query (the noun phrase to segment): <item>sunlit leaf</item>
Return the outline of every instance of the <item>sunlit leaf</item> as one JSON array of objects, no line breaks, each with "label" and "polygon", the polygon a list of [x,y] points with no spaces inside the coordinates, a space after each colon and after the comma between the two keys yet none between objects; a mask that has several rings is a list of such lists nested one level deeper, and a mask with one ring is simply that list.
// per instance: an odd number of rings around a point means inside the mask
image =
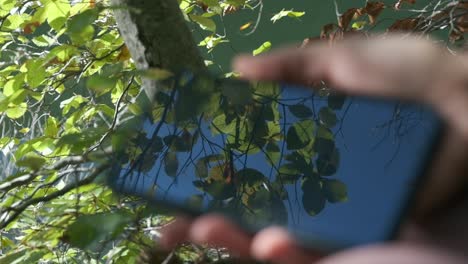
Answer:
[{"label": "sunlit leaf", "polygon": [[28,108],[27,104],[23,102],[18,105],[9,105],[7,110],[5,112],[8,117],[12,119],[17,119],[22,117],[26,112]]},{"label": "sunlit leaf", "polygon": [[271,49],[272,44],[270,44],[272,43],[268,41],[266,42],[265,42],[259,47],[253,51],[253,55],[255,56],[265,52]]},{"label": "sunlit leaf", "polygon": [[189,15],[190,18],[198,24],[199,24],[202,29],[214,32],[216,32],[216,25],[214,21],[212,19],[197,15]]},{"label": "sunlit leaf", "polygon": [[287,16],[287,17],[296,18],[302,17],[304,14],[305,16],[305,12],[299,12],[291,10],[286,10],[282,9],[279,13],[275,14],[271,19],[272,22],[274,23],[283,18]]}]

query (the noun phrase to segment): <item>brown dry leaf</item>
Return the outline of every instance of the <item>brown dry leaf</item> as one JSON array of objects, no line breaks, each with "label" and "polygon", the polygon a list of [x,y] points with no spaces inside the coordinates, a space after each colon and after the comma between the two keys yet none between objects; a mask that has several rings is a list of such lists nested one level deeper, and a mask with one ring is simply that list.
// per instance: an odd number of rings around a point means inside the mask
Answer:
[{"label": "brown dry leaf", "polygon": [[121,50],[118,56],[117,55],[117,60],[120,61],[125,61],[130,59],[131,57],[128,47],[125,44],[121,49]]},{"label": "brown dry leaf", "polygon": [[402,4],[406,2],[407,3],[411,4],[415,4],[416,2],[416,0],[398,0],[396,4],[395,2],[394,8],[397,10],[399,10],[401,8]]},{"label": "brown dry leaf", "polygon": [[461,40],[465,37],[464,36],[463,32],[461,32],[455,29],[454,29],[450,31],[449,37],[449,41],[452,43],[457,42],[455,41]]},{"label": "brown dry leaf", "polygon": [[228,5],[224,8],[223,12],[223,16],[229,14],[236,13],[234,12],[238,11],[238,8],[232,5]]},{"label": "brown dry leaf", "polygon": [[29,34],[33,33],[36,29],[36,28],[40,26],[40,22],[36,21],[35,22],[31,22],[26,24],[23,29],[23,31],[25,34]]},{"label": "brown dry leaf", "polygon": [[321,30],[320,37],[322,39],[326,39],[330,33],[334,30],[337,25],[332,23],[331,24],[327,24],[323,26]]},{"label": "brown dry leaf", "polygon": [[364,8],[365,12],[367,13],[371,24],[375,24],[376,19],[386,6],[385,5],[383,2],[368,2]]},{"label": "brown dry leaf", "polygon": [[357,12],[359,10],[356,8],[351,8],[349,9],[339,17],[339,21],[338,24],[341,29],[345,30],[348,28],[351,21]]},{"label": "brown dry leaf", "polygon": [[403,19],[395,21],[388,29],[388,31],[413,31],[416,27],[418,24],[420,20],[420,18],[406,18],[408,19]]}]

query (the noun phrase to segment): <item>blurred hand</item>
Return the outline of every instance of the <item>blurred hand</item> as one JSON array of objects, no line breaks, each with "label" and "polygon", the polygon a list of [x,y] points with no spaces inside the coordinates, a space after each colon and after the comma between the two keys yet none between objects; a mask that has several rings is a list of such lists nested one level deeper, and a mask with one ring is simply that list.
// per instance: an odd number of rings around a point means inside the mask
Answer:
[{"label": "blurred hand", "polygon": [[[181,217],[163,231],[162,244],[166,247],[170,248],[183,241],[227,247],[235,254],[245,258],[252,258],[280,263],[360,264],[373,263],[409,263],[413,264],[448,263],[468,263],[468,224],[468,199],[464,189],[468,181],[468,117],[468,56],[453,55],[426,39],[396,35],[389,35],[366,39],[349,39],[331,46],[324,43],[316,43],[302,49],[287,48],[256,57],[246,56],[238,57],[234,63],[234,70],[240,72],[243,78],[252,80],[275,81],[307,85],[323,81],[329,86],[346,93],[407,99],[430,105],[439,112],[447,122],[449,128],[441,149],[438,154],[439,159],[432,165],[430,180],[419,198],[411,220],[401,229],[400,240],[395,242],[352,249],[325,257],[316,252],[307,252],[298,247],[285,230],[277,227],[268,228],[256,234],[253,238],[221,216],[209,215],[201,217],[192,221]],[[464,194],[465,198],[455,204],[456,194]]]}]

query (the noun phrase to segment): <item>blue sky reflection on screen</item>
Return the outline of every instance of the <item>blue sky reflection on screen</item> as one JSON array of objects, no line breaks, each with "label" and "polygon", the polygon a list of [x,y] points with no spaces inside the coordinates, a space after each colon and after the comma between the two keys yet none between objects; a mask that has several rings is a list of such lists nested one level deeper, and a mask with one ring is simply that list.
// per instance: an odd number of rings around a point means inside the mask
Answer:
[{"label": "blue sky reflection on screen", "polygon": [[[284,185],[289,199],[282,201],[288,214],[287,219],[289,229],[298,236],[306,238],[310,237],[328,241],[339,241],[343,245],[352,245],[384,239],[390,232],[424,164],[426,156],[437,132],[437,122],[432,114],[417,106],[408,106],[394,102],[373,101],[348,97],[341,109],[336,111],[339,121],[332,131],[335,136],[335,144],[340,154],[339,165],[335,174],[328,176],[322,176],[322,179],[338,179],[347,186],[347,201],[336,203],[326,202],[325,208],[313,217],[304,210],[302,199],[301,181]],[[209,122],[202,122],[199,131],[205,138],[215,144],[208,146],[201,139],[194,144],[191,153],[177,152],[179,164],[177,177],[169,177],[164,171],[164,152],[157,156],[151,169],[143,174],[128,175],[128,165],[124,165],[119,175],[125,176],[125,180],[120,179],[117,184],[126,191],[138,195],[148,195],[182,204],[192,195],[203,195],[203,204],[206,210],[212,197],[194,186],[193,182],[199,179],[194,175],[195,160],[209,153],[222,153],[221,148],[216,148],[216,144],[223,145],[226,135],[212,135]],[[243,168],[255,168],[272,181],[277,173],[267,161],[264,154],[260,152],[232,161],[237,171]],[[281,99],[296,98],[311,98],[303,103],[314,110],[314,118],[318,109],[326,104],[326,97],[321,97],[317,94],[311,97],[312,91],[300,88],[282,87]],[[158,125],[146,120],[142,128],[149,139]],[[163,125],[158,134],[162,138],[174,132],[174,125]],[[299,119],[286,110],[283,117],[289,123]],[[292,151],[284,150],[284,155]],[[211,166],[217,166],[215,161]]]}]

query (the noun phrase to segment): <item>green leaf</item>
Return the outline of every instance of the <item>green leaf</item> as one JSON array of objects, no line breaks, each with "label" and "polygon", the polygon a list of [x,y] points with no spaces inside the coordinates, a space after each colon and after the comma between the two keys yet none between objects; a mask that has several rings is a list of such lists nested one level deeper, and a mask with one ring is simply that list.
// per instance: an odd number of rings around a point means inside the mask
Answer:
[{"label": "green leaf", "polygon": [[199,178],[204,178],[208,177],[208,166],[207,162],[203,159],[199,159],[196,163],[195,166],[195,175]]},{"label": "green leaf", "polygon": [[255,56],[265,52],[271,49],[272,44],[270,44],[272,43],[268,41],[266,42],[265,42],[259,47],[253,51],[253,55]]},{"label": "green leaf", "polygon": [[321,123],[330,128],[334,127],[336,124],[338,120],[336,115],[334,111],[331,108],[327,107],[322,107],[319,112],[319,118]]},{"label": "green leaf", "polygon": [[5,111],[7,116],[12,119],[17,119],[22,117],[26,112],[28,108],[26,103],[23,102],[18,105],[9,105],[7,110]]},{"label": "green leaf", "polygon": [[77,220],[67,228],[63,236],[62,240],[73,246],[81,249],[94,251],[99,249],[100,244],[106,240],[115,238],[123,232],[126,225],[132,220],[131,216],[123,211],[119,211],[114,213],[100,213],[92,215],[83,215],[77,218]]},{"label": "green leaf", "polygon": [[33,263],[39,263],[38,261],[46,254],[44,251],[36,250],[32,250],[29,248],[21,248],[17,250],[12,252],[7,251],[7,254],[4,255],[0,257],[0,264],[12,264]]},{"label": "green leaf", "polygon": [[226,124],[226,118],[225,114],[220,114],[222,115],[217,116],[212,120],[211,129],[212,133],[215,134],[221,134],[219,133],[228,134],[234,134],[236,126],[236,122],[235,121],[229,122],[231,123]]},{"label": "green leaf", "polygon": [[311,109],[303,104],[298,104],[294,105],[288,106],[289,111],[295,116],[302,119],[310,117],[313,115]]},{"label": "green leaf", "polygon": [[78,55],[78,51],[79,52],[77,48],[71,45],[67,45],[65,44],[53,48],[48,55],[48,59],[52,59],[55,57],[61,62],[65,62],[69,60],[70,60],[70,58],[76,55]]},{"label": "green leaf", "polygon": [[57,0],[41,0],[44,5],[44,15],[47,19],[50,26],[58,32],[63,26],[66,22],[70,13],[71,7],[69,1]]},{"label": "green leaf", "polygon": [[219,1],[217,0],[202,0],[200,1],[210,7],[214,7],[219,6]]},{"label": "green leaf", "polygon": [[247,0],[226,0],[226,3],[233,6],[238,7],[245,5],[246,1]]},{"label": "green leaf", "polygon": [[252,91],[251,87],[244,82],[241,82],[232,81],[228,82],[224,82],[221,88],[222,89],[222,93],[228,100],[231,104],[236,105],[246,105],[252,102]]},{"label": "green leaf", "polygon": [[327,155],[331,154],[334,150],[335,148],[335,143],[332,139],[328,139],[320,137],[317,137],[314,142],[313,148],[315,152],[319,153],[320,154]]},{"label": "green leaf", "polygon": [[228,184],[223,181],[213,181],[209,182],[199,181],[194,181],[193,183],[195,187],[211,195],[214,199],[219,200],[224,200],[230,198],[234,196],[236,192],[235,186],[232,184]]},{"label": "green leaf", "polygon": [[46,125],[44,131],[45,136],[47,136],[53,138],[57,137],[59,130],[59,124],[57,120],[54,117],[50,116],[47,118]]},{"label": "green leaf", "polygon": [[169,152],[165,155],[164,160],[164,169],[167,175],[171,177],[176,177],[179,165],[178,159],[177,158],[177,154],[173,152]]},{"label": "green leaf", "polygon": [[301,187],[303,192],[302,201],[305,210],[310,216],[314,216],[320,213],[325,207],[326,199],[321,189],[321,185],[318,179],[314,177],[310,178],[306,178],[303,182]]},{"label": "green leaf", "polygon": [[347,188],[345,184],[338,180],[333,180],[324,180],[323,183],[323,192],[326,198],[330,203],[345,202],[348,200]]},{"label": "green leaf", "polygon": [[108,92],[115,87],[117,83],[117,79],[107,76],[97,75],[95,74],[88,78],[87,83],[87,87],[95,92],[97,96],[99,96],[104,94]]},{"label": "green leaf", "polygon": [[39,86],[44,81],[46,77],[46,73],[44,63],[45,65],[44,61],[39,59],[40,60],[30,60],[26,62],[27,73],[26,74],[26,80],[27,82],[30,86],[30,88],[35,88]]},{"label": "green leaf", "polygon": [[340,158],[338,149],[336,148],[330,153],[321,153],[317,159],[316,161],[316,165],[318,173],[323,176],[330,176],[336,173],[336,172],[338,168]]},{"label": "green leaf", "polygon": [[270,164],[275,165],[278,163],[281,157],[281,151],[277,144],[273,142],[268,142],[268,143],[265,148],[266,152],[266,156],[267,154],[269,158],[267,158],[267,160]]},{"label": "green leaf", "polygon": [[214,21],[212,19],[201,16],[195,15],[189,15],[190,19],[199,24],[202,29],[214,32],[216,32],[216,25]]},{"label": "green leaf", "polygon": [[315,124],[313,120],[305,120],[296,123],[291,126],[288,130],[286,140],[288,150],[300,149],[308,145],[314,137],[315,128]]},{"label": "green leaf", "polygon": [[343,106],[346,99],[346,97],[342,95],[329,95],[327,99],[328,103],[328,105],[331,109],[336,110],[340,110]]},{"label": "green leaf", "polygon": [[283,165],[279,168],[279,173],[277,181],[281,182],[283,184],[293,184],[301,177],[302,173],[298,167],[294,164],[292,163],[288,163]]},{"label": "green leaf", "polygon": [[34,171],[36,171],[42,168],[42,166],[46,163],[46,159],[43,157],[33,152],[29,153],[28,153],[25,155],[19,160],[15,163],[20,167],[27,167]]},{"label": "green leaf", "polygon": [[78,108],[81,104],[90,101],[87,99],[80,95],[74,95],[68,99],[64,100],[61,102],[60,103],[60,108],[64,109],[62,111],[65,116],[70,110],[74,108]]},{"label": "green leaf", "polygon": [[286,10],[282,9],[281,11],[274,15],[271,19],[272,22],[274,23],[279,20],[287,16],[287,17],[296,18],[302,17],[304,14],[305,16],[305,12],[299,12],[291,10]]},{"label": "green leaf", "polygon": [[91,25],[98,19],[99,13],[99,9],[95,8],[93,9],[89,9],[74,16],[70,18],[68,22],[67,29],[71,34],[81,34],[86,27]]},{"label": "green leaf", "polygon": [[27,16],[18,14],[14,14],[7,17],[6,17],[4,22],[2,23],[3,25],[2,29],[5,30],[15,30],[19,28],[25,21],[26,18],[27,20]]}]

